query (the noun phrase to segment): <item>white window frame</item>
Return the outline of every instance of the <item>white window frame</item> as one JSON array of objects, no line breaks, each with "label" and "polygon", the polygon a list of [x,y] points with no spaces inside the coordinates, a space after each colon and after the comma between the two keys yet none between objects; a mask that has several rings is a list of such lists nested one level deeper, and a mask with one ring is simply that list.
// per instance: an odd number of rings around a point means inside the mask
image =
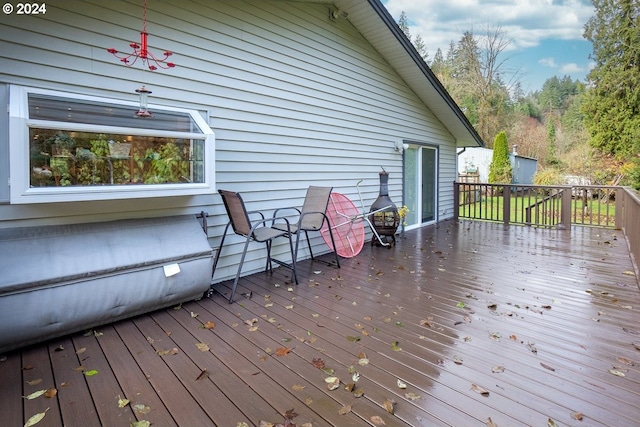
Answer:
[{"label": "white window frame", "polygon": [[[196,110],[155,105],[149,105],[149,111],[178,112],[189,115],[203,133],[180,132],[140,128],[133,128],[29,119],[28,97],[30,93],[48,95],[60,98],[115,104],[131,108],[135,112],[140,106],[135,102],[42,89],[11,85],[9,91],[10,189],[10,204],[19,204],[111,200],[213,194],[215,190],[215,134],[200,113]],[[31,127],[71,131],[105,133],[204,140],[204,183],[136,185],[53,187],[31,187],[30,182],[29,131]]]}]

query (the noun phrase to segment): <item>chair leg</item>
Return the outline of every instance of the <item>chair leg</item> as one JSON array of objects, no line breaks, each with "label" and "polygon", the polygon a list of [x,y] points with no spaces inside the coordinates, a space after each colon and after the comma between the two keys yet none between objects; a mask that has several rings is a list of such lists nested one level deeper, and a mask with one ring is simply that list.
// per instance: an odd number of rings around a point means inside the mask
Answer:
[{"label": "chair leg", "polygon": [[310,242],[309,235],[308,237],[308,233],[305,229],[306,242],[307,241],[308,246],[311,258],[311,259],[315,261],[315,258],[313,254],[312,249]]},{"label": "chair leg", "polygon": [[296,248],[294,253],[294,248],[291,236],[289,233],[289,242],[292,260],[291,262],[291,266],[293,282],[297,285],[299,283],[298,281],[296,269],[296,262],[298,243],[298,239],[296,242]]},{"label": "chair leg", "polygon": [[328,228],[332,244],[337,267],[340,268],[339,256],[338,255],[334,238],[333,233],[330,226]]},{"label": "chair leg", "polygon": [[266,244],[267,255],[266,259],[265,272],[267,272],[268,271],[271,275],[273,272],[273,265],[271,257],[271,250],[272,242],[273,241],[269,240],[265,242]]},{"label": "chair leg", "polygon": [[240,261],[237,273],[232,287],[231,294],[229,298],[229,303],[232,303],[236,290],[240,276],[243,264],[247,251],[251,239],[247,238],[242,255]]}]

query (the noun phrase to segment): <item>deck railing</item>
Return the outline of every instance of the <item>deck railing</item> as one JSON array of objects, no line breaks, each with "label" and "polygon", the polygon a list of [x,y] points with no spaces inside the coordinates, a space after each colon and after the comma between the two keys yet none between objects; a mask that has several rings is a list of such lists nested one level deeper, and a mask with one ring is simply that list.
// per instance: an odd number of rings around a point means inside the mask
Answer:
[{"label": "deck railing", "polygon": [[638,192],[625,188],[621,195],[623,209],[620,213],[621,221],[621,227],[626,237],[628,243],[631,256],[634,266],[637,279],[640,272],[638,266],[640,262],[640,196]]},{"label": "deck railing", "polygon": [[611,186],[594,186],[590,185],[574,186],[503,185],[483,183],[463,183],[455,182],[454,187],[454,196],[458,203],[457,218],[465,218],[539,227],[552,227],[569,229],[571,224],[613,228],[621,228],[622,215],[623,188]]}]

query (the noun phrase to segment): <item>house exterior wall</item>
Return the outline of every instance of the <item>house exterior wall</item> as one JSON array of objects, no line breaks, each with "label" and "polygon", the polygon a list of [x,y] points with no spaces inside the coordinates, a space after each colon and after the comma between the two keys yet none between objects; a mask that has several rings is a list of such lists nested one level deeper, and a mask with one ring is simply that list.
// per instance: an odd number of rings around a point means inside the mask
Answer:
[{"label": "house exterior wall", "polygon": [[[268,210],[285,206],[301,206],[308,185],[327,185],[357,201],[356,182],[363,178],[361,189],[367,208],[378,195],[378,173],[383,166],[390,174],[389,193],[396,202],[402,200],[402,156],[394,150],[395,143],[410,140],[439,146],[439,220],[452,216],[452,183],[456,176],[456,151],[453,137],[381,56],[346,19],[330,20],[328,4],[279,1],[237,0],[196,1],[172,0],[149,2],[147,15],[150,49],[157,52],[171,50],[176,69],[148,72],[141,66],[126,67],[105,50],[111,47],[127,52],[129,43],[140,39],[142,9],[139,1],[114,0],[110,1],[48,0],[46,14],[38,16],[0,16],[0,98],[11,84],[126,100],[137,100],[134,90],[144,84],[153,91],[149,103],[201,110],[216,134],[216,187],[241,192],[250,210]],[[4,180],[0,185],[0,228],[36,225],[75,223],[209,212],[209,241],[217,247],[227,218],[217,192],[210,195],[107,201],[11,205]],[[235,273],[242,241],[231,238],[223,253],[215,279],[227,278]],[[263,268],[263,248],[257,245],[249,253],[243,271],[248,272]],[[0,130],[0,155],[7,160],[8,134]],[[320,238],[313,239],[319,251],[326,249]],[[285,252],[285,245],[276,246],[274,252]]]}]

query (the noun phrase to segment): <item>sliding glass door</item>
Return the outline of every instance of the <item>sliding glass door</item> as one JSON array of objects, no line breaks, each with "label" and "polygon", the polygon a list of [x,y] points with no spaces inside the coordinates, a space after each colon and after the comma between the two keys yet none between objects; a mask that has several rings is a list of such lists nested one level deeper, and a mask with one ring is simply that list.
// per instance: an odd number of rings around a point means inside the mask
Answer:
[{"label": "sliding glass door", "polygon": [[404,151],[404,193],[405,205],[408,207],[409,211],[405,220],[406,224],[406,228],[414,228],[424,224],[436,221],[437,203],[437,148],[428,146],[409,144],[409,148]]}]

